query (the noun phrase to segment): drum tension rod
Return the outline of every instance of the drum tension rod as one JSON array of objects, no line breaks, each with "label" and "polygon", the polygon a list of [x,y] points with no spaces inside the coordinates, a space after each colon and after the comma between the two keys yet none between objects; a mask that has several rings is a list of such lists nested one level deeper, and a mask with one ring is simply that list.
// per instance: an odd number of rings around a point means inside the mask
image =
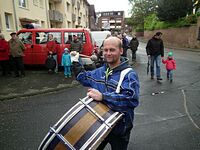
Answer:
[{"label": "drum tension rod", "polygon": [[106,120],[98,114],[94,109],[87,104],[81,99],[78,99],[86,106],[84,107],[88,108],[88,110],[98,118],[104,123],[106,124],[106,127],[107,125],[110,129],[112,127],[104,121]]},{"label": "drum tension rod", "polygon": [[72,150],[76,150],[63,136],[63,135],[57,133],[53,127],[50,127],[50,132],[53,132],[61,141],[66,147],[67,149],[68,147]]}]

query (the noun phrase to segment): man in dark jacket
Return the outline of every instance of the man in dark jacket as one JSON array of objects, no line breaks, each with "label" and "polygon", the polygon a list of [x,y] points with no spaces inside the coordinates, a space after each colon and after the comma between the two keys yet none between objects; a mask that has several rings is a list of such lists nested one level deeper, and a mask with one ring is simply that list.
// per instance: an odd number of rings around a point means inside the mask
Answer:
[{"label": "man in dark jacket", "polygon": [[[96,150],[103,150],[107,143],[110,143],[113,150],[127,150],[128,145],[131,131],[132,127],[133,129],[134,111],[135,107],[137,107],[139,103],[139,82],[137,74],[128,64],[128,58],[120,57],[123,52],[122,44],[120,40],[116,37],[110,37],[104,40],[103,55],[106,63],[101,67],[91,71],[86,71],[79,69],[75,69],[78,81],[85,86],[89,87],[87,95],[97,101],[99,101],[105,104],[110,108],[115,111],[119,112],[124,113],[123,117],[116,125],[105,139]],[[125,75],[120,87],[120,89],[116,88],[118,87],[121,72],[127,68],[131,69]]]},{"label": "man in dark jacket", "polygon": [[154,62],[156,65],[156,74],[157,80],[162,80],[161,75],[160,69],[161,63],[161,58],[165,57],[164,56],[164,46],[163,42],[161,38],[162,34],[161,32],[157,32],[148,42],[146,47],[146,51],[148,56],[148,59],[152,60],[151,61],[150,65],[151,67],[151,79],[154,79]]},{"label": "man in dark jacket", "polygon": [[70,51],[75,51],[81,53],[83,48],[82,45],[83,44],[79,41],[78,36],[74,35],[73,37],[74,39],[71,43],[70,47]]},{"label": "man in dark jacket", "polygon": [[130,42],[129,45],[130,48],[132,52],[132,61],[136,61],[136,52],[139,45],[139,42],[136,36],[137,35],[133,35],[133,37]]},{"label": "man in dark jacket", "polygon": [[126,36],[126,34],[125,32],[122,36],[122,40],[123,52],[122,56],[125,57],[127,57],[127,52],[129,44],[129,42]]}]

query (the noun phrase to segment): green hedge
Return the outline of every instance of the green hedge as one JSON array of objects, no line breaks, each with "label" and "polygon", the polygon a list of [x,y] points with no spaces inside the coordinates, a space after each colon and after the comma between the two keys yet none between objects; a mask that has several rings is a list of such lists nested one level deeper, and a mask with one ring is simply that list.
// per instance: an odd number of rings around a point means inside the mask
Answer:
[{"label": "green hedge", "polygon": [[200,14],[195,14],[195,15],[193,14],[189,15],[186,17],[181,18],[176,21],[172,22],[163,21],[159,21],[158,16],[157,18],[156,14],[152,14],[148,16],[147,16],[144,21],[145,22],[144,25],[144,30],[148,30],[150,31],[160,29],[164,29],[172,27],[184,27],[189,26],[193,24],[196,24],[197,23],[197,19],[199,15]]}]

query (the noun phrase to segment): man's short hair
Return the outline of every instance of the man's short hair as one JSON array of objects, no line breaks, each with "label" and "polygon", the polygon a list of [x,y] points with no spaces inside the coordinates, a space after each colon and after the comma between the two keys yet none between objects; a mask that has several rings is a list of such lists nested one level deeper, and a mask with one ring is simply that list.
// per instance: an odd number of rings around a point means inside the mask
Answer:
[{"label": "man's short hair", "polygon": [[12,32],[10,35],[10,36],[15,35],[16,35],[16,32]]},{"label": "man's short hair", "polygon": [[159,36],[162,35],[162,32],[156,32],[155,36]]},{"label": "man's short hair", "polygon": [[122,42],[119,38],[114,36],[111,36],[105,39],[106,40],[107,40],[111,38],[112,38],[116,39],[117,45],[121,50],[122,46]]}]

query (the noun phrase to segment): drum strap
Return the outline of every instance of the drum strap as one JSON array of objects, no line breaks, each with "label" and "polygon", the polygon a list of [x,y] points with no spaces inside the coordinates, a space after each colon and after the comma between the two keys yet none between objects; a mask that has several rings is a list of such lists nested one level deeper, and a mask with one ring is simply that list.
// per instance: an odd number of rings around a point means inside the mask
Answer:
[{"label": "drum strap", "polygon": [[120,77],[116,90],[116,93],[120,93],[120,87],[122,83],[122,81],[123,81],[126,74],[131,70],[133,69],[131,68],[128,68],[124,69],[122,72],[121,70]]}]

